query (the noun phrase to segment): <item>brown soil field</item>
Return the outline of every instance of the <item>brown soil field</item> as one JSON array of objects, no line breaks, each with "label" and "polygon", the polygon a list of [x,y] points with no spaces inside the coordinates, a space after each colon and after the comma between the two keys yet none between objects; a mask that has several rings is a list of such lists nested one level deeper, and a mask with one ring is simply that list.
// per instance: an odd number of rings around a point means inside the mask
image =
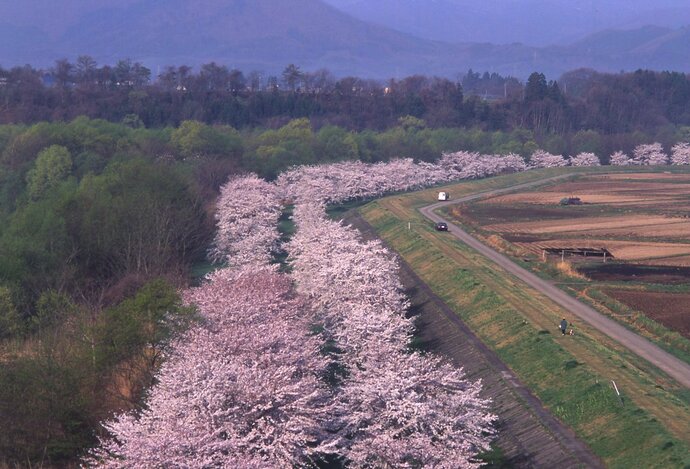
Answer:
[{"label": "brown soil field", "polygon": [[537,255],[541,255],[542,250],[546,248],[606,248],[617,260],[636,261],[673,256],[686,255],[690,255],[690,244],[658,243],[650,242],[626,241],[599,239],[575,238],[577,239],[568,239],[546,240],[534,242],[525,242],[513,243],[527,251]]},{"label": "brown soil field", "polygon": [[[585,204],[605,204],[617,206],[628,206],[632,205],[645,206],[657,204],[687,204],[690,193],[690,178],[686,175],[671,175],[675,176],[683,176],[683,178],[676,178],[674,183],[658,182],[647,182],[643,179],[634,180],[619,178],[604,179],[594,177],[578,181],[559,184],[536,191],[505,195],[489,199],[483,202],[489,204],[507,204],[524,203],[542,205],[557,204],[563,198],[573,196],[580,197]],[[660,175],[652,174],[640,174],[634,176],[652,176],[656,179]],[[681,184],[687,180],[688,184]]]},{"label": "brown soil field", "polygon": [[686,221],[679,223],[668,223],[663,225],[631,226],[623,228],[611,229],[594,229],[587,232],[591,236],[601,236],[621,238],[622,237],[654,238],[675,239],[681,240],[690,239],[690,221]]},{"label": "brown soil field", "polygon": [[667,327],[680,333],[685,337],[690,338],[690,294],[672,293],[637,291],[628,290],[606,289],[605,293],[618,301],[625,304],[631,308],[642,313]]},{"label": "brown soil field", "polygon": [[608,234],[637,235],[638,233],[644,236],[664,236],[655,233],[656,231],[673,233],[674,236],[690,236],[690,223],[689,219],[660,216],[631,215],[624,216],[600,217],[592,217],[516,223],[504,223],[485,226],[485,229],[498,232],[540,234],[575,232],[586,231],[590,234],[597,233],[601,235]]},{"label": "brown soil field", "polygon": [[624,180],[667,180],[686,181],[690,184],[690,175],[686,174],[658,173],[613,173],[615,174],[594,175],[589,178],[594,179]]},{"label": "brown soil field", "polygon": [[668,285],[684,285],[690,283],[690,267],[666,266],[651,266],[647,264],[621,264],[617,263],[595,264],[590,263],[577,268],[577,271],[592,280],[599,282],[610,282],[633,281],[643,283],[650,283]]},{"label": "brown soil field", "polygon": [[604,204],[627,205],[649,205],[661,202],[675,202],[676,200],[672,198],[667,198],[664,200],[655,199],[650,201],[648,196],[641,195],[610,194],[574,192],[536,192],[534,193],[522,193],[505,195],[489,199],[484,203],[497,205],[518,204],[557,205],[561,199],[575,195],[581,198],[585,204]]},{"label": "brown soil field", "polygon": [[541,191],[533,191],[536,192],[542,192],[546,191],[576,193],[580,192],[587,193],[639,193],[654,197],[660,196],[669,196],[686,195],[690,193],[690,180],[688,184],[676,182],[641,181],[619,180],[595,180],[591,178],[581,180],[561,183],[545,188]]},{"label": "brown soil field", "polygon": [[585,218],[589,214],[579,211],[568,211],[564,213],[564,207],[550,207],[531,205],[517,205],[505,206],[495,205],[478,204],[470,206],[455,207],[448,212],[452,217],[470,221],[481,225],[485,225],[503,223],[514,223],[518,220],[524,220],[528,221],[535,220],[562,220],[567,214],[571,219],[580,218]]},{"label": "brown soil field", "polygon": [[690,256],[677,256],[675,257],[671,257],[660,259],[656,259],[647,261],[646,264],[654,266],[667,266],[686,267],[690,267]]},{"label": "brown soil field", "polygon": [[[599,175],[561,183],[535,191],[503,195],[484,200],[467,209],[468,218],[490,232],[498,233],[525,251],[541,255],[543,248],[607,248],[617,260],[663,266],[683,266],[690,264],[690,174],[629,173],[619,174]],[[563,207],[559,205],[561,198],[578,196],[585,203],[581,206]],[[515,209],[515,216],[511,216],[511,209]]]}]

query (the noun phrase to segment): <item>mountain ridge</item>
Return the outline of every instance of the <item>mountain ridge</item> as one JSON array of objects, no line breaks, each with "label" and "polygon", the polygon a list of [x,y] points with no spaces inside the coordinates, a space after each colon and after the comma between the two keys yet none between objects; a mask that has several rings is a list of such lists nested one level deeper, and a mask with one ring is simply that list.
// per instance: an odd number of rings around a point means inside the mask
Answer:
[{"label": "mountain ridge", "polygon": [[[469,69],[496,72],[524,79],[532,72],[539,71],[554,79],[570,69],[587,67],[606,72],[650,68],[690,71],[690,66],[685,58],[690,47],[690,29],[648,26],[626,31],[611,29],[599,32],[568,45],[532,47],[516,42],[500,45],[487,42],[468,42],[455,44],[419,38],[409,34],[357,19],[320,0],[201,0],[192,3],[185,0],[123,0],[116,4],[103,0],[66,0],[65,9],[48,29],[41,29],[46,21],[31,22],[31,8],[56,11],[55,5],[45,0],[26,0],[13,16],[7,6],[0,6],[6,28],[0,28],[0,66],[31,64],[47,68],[59,58],[75,59],[79,55],[91,55],[100,63],[113,63],[124,57],[139,61],[151,68],[182,64],[194,66],[213,61],[247,71],[256,70],[278,75],[287,64],[294,63],[306,70],[326,68],[338,76],[352,75],[369,78],[398,78],[414,74],[436,75],[455,78]],[[459,4],[465,0],[452,0]]]}]

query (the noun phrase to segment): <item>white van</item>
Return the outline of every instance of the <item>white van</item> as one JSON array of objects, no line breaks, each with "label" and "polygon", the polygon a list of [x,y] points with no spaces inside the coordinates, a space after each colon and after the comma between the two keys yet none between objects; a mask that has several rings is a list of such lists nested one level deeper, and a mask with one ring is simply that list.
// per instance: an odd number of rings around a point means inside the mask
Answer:
[{"label": "white van", "polygon": [[445,192],[439,192],[438,195],[438,200],[441,201],[446,201],[450,199],[449,193]]}]

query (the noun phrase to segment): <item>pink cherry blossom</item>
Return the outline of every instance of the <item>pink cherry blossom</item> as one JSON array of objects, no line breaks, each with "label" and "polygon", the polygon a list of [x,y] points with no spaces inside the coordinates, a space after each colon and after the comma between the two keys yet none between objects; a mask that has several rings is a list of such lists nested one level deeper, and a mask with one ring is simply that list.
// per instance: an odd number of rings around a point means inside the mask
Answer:
[{"label": "pink cherry blossom", "polygon": [[671,161],[673,165],[686,165],[690,164],[690,143],[682,142],[672,147],[672,152]]},{"label": "pink cherry blossom", "polygon": [[275,186],[253,175],[231,178],[221,189],[216,212],[217,230],[211,256],[216,261],[227,261],[230,265],[239,266],[247,264],[265,264],[270,260],[272,252],[277,248],[280,236],[277,227],[282,208],[279,192]]},{"label": "pink cherry blossom", "polygon": [[185,292],[186,300],[197,304],[204,324],[192,330],[181,339],[159,373],[159,383],[151,390],[146,409],[139,414],[120,415],[105,425],[114,438],[102,440],[102,446],[92,454],[91,461],[110,467],[286,467],[306,464],[316,453],[327,453],[337,446],[339,437],[326,429],[337,412],[330,394],[320,378],[327,362],[320,352],[321,341],[310,332],[311,315],[303,299],[293,292],[290,279],[270,268],[243,267],[218,271],[203,286]]},{"label": "pink cherry blossom", "polygon": [[574,167],[579,167],[588,166],[586,167],[600,166],[601,164],[599,158],[593,153],[586,152],[582,152],[570,158],[570,165]]},{"label": "pink cherry blossom", "polygon": [[633,163],[632,159],[628,155],[621,151],[615,151],[610,157],[610,164],[613,166],[623,166],[632,165]]},{"label": "pink cherry blossom", "polygon": [[668,155],[664,152],[661,144],[657,142],[652,144],[645,144],[639,145],[634,149],[633,156],[633,164],[640,165],[668,165]]},{"label": "pink cherry blossom", "polygon": [[564,159],[562,155],[554,155],[545,151],[541,150],[536,150],[532,155],[530,159],[530,168],[547,168],[567,166],[568,162]]}]

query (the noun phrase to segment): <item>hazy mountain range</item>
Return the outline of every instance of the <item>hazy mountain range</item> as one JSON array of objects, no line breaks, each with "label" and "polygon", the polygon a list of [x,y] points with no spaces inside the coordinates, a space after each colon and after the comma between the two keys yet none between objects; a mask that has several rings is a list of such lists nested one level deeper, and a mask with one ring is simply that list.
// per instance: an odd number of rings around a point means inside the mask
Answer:
[{"label": "hazy mountain range", "polygon": [[[690,28],[680,26],[690,22],[690,6],[678,1],[658,0],[653,4],[637,0],[600,2],[578,2],[530,0],[329,0],[122,0],[117,3],[105,0],[25,0],[0,4],[0,67],[27,63],[47,67],[59,58],[75,59],[80,54],[92,55],[100,63],[113,63],[122,57],[140,61],[154,70],[163,65],[194,65],[214,61],[242,69],[278,73],[290,62],[309,70],[328,68],[338,76],[353,75],[376,78],[400,77],[415,73],[455,77],[468,69],[494,71],[524,78],[533,71],[545,72],[552,79],[565,71],[586,66],[607,72],[645,68],[690,71]],[[635,27],[627,30],[606,29],[615,27]],[[660,26],[642,26],[646,20]]]},{"label": "hazy mountain range", "polygon": [[685,0],[444,0],[324,0],[328,3],[355,17],[415,35],[422,38],[455,43],[470,42],[488,42],[502,44],[517,42],[533,46],[565,45],[605,29],[633,29],[651,24],[672,28],[690,24],[690,3]]}]

